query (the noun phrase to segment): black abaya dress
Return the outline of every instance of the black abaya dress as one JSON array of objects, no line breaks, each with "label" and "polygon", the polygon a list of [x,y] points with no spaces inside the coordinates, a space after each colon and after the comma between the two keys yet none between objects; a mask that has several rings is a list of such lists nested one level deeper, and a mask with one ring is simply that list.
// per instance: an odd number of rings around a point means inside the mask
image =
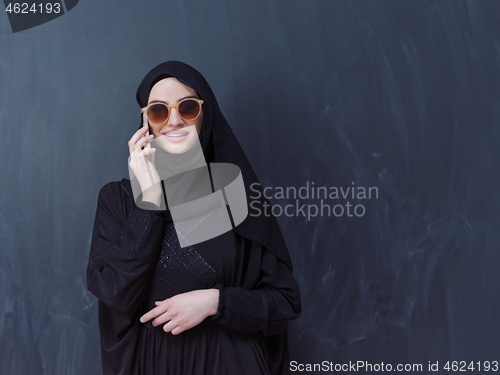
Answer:
[{"label": "black abaya dress", "polygon": [[[287,322],[298,317],[301,309],[298,286],[290,270],[283,261],[265,247],[231,230],[213,239],[191,246],[180,248],[169,212],[143,209],[135,205],[129,179],[104,185],[99,195],[87,272],[88,289],[99,299],[99,322],[101,337],[103,375],[170,375],[174,374],[191,375],[218,375],[229,374],[256,375],[289,373]],[[204,288],[219,288],[218,314],[207,318],[198,325],[177,335],[163,332],[163,325],[152,327],[151,322],[141,323],[139,319],[143,314],[155,307],[154,303],[181,293]]]}]

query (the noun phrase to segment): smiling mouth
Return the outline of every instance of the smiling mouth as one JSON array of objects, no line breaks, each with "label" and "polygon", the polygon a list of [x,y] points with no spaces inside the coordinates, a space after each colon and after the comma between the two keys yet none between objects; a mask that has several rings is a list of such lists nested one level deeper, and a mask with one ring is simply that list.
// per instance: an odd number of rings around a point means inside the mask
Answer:
[{"label": "smiling mouth", "polygon": [[174,134],[166,133],[165,136],[170,137],[181,137],[185,136],[189,134],[187,131],[186,133],[180,134]]}]

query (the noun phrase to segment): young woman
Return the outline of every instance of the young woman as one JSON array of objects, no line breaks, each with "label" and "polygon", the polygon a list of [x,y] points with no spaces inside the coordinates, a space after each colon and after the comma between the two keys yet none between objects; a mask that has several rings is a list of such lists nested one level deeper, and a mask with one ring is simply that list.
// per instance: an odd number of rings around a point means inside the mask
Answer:
[{"label": "young woman", "polygon": [[[193,145],[201,145],[203,163],[232,163],[240,168],[247,197],[256,195],[249,187],[261,189],[255,174],[219,108],[212,90],[201,74],[193,68],[181,62],[170,61],[157,66],[147,74],[137,90],[136,99],[149,123],[141,127],[129,140],[129,165],[136,178],[132,183],[127,179],[106,184],[99,193],[87,274],[88,289],[99,299],[99,321],[103,371],[105,375],[116,374],[181,375],[222,374],[281,374],[289,372],[287,322],[298,317],[301,310],[299,289],[293,276],[290,257],[275,216],[248,215],[245,220],[228,231],[211,239],[191,245],[180,245],[171,211],[168,206],[170,191],[185,192],[188,202],[202,184],[199,180],[182,178],[175,180],[167,190],[157,182],[163,178],[166,169],[198,166]],[[262,194],[258,199],[248,199],[248,206],[267,202]],[[200,220],[213,221],[208,213]],[[144,147],[154,140],[155,147]]]}]

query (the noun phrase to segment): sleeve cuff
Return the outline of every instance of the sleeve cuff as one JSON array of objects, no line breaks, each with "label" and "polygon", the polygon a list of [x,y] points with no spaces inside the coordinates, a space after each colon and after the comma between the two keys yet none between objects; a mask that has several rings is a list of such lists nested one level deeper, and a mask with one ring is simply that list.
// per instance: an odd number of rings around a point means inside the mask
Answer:
[{"label": "sleeve cuff", "polygon": [[138,209],[145,211],[149,211],[156,214],[160,216],[165,212],[165,210],[160,208],[160,207],[151,202],[143,201],[139,201],[136,205]]},{"label": "sleeve cuff", "polygon": [[219,300],[218,305],[217,312],[213,317],[212,315],[211,321],[216,321],[221,318],[223,310],[224,310],[225,300],[224,286],[222,284],[218,284],[213,287],[219,290]]},{"label": "sleeve cuff", "polygon": [[212,320],[229,329],[242,333],[251,333],[256,332],[261,329],[265,324],[266,308],[261,295],[258,291],[249,291],[240,287],[223,287],[220,283],[213,287],[219,289],[219,301],[217,313],[213,316]]}]

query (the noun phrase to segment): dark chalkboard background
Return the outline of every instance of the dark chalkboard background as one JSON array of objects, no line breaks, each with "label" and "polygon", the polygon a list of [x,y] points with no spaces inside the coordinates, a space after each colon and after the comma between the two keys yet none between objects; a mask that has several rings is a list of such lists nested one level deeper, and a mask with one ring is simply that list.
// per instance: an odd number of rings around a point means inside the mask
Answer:
[{"label": "dark chalkboard background", "polygon": [[[134,94],[143,76],[155,65],[166,60],[182,60],[196,67],[208,79],[226,116],[264,187],[319,187],[378,187],[378,199],[326,199],[325,204],[364,204],[365,216],[277,217],[290,250],[303,299],[303,314],[290,324],[291,359],[300,363],[366,361],[373,363],[423,363],[425,370],[429,361],[500,361],[500,276],[499,188],[500,132],[500,2],[493,0],[265,1],[105,1],[83,0],[70,12],[42,26],[12,34],[6,13],[0,15],[0,113],[2,162],[0,166],[0,374],[97,374],[101,371],[96,299],[86,288],[85,273],[98,192],[105,183],[127,177],[127,142],[138,126],[139,110]],[[287,204],[321,205],[319,199],[272,199],[271,203],[283,207]]]}]

